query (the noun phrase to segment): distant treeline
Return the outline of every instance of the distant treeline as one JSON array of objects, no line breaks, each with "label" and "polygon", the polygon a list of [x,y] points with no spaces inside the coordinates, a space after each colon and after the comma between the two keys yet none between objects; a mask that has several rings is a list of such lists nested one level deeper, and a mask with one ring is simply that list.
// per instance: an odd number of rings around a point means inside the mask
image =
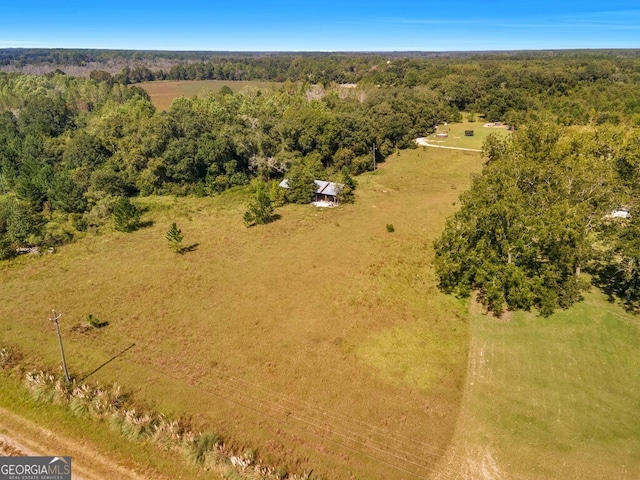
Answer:
[{"label": "distant treeline", "polygon": [[29,69],[33,73],[42,73],[38,68],[53,72],[84,68],[84,76],[99,81],[126,84],[160,80],[258,80],[278,82],[290,81],[324,85],[352,83],[363,86],[423,89],[439,93],[452,109],[480,113],[489,121],[505,121],[512,124],[524,123],[531,112],[548,112],[559,124],[580,125],[592,123],[623,123],[628,120],[640,123],[640,50],[507,52],[495,53],[432,53],[410,52],[400,53],[251,53],[163,52],[87,50],[0,49],[0,62],[7,69]]}]

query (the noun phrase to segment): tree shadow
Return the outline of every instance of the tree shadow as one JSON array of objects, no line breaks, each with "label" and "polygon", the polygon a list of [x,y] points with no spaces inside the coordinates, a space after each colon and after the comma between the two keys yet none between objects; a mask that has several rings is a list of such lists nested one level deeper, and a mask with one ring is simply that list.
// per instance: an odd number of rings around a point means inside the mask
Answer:
[{"label": "tree shadow", "polygon": [[146,220],[148,221],[140,222],[138,224],[138,229],[147,228],[151,227],[154,225],[154,221],[150,220]]},{"label": "tree shadow", "polygon": [[[273,214],[269,219],[269,220],[264,222],[263,224],[269,224],[281,219],[283,217],[279,214]],[[261,224],[254,222],[248,225],[247,224],[247,228],[252,228],[257,226]]]},{"label": "tree shadow", "polygon": [[195,243],[188,246],[182,247],[179,252],[181,255],[184,254],[195,251],[199,247],[199,243]]},{"label": "tree shadow", "polygon": [[82,382],[92,375],[96,373],[104,367],[122,355],[135,346],[135,343],[132,343],[132,344],[96,368],[92,371],[87,374],[82,378],[77,382]]},{"label": "tree shadow", "polygon": [[640,314],[640,299],[638,293],[640,290],[640,286],[637,281],[625,281],[621,277],[621,272],[616,265],[609,264],[598,268],[591,272],[593,284],[606,294],[608,302],[613,303],[619,301],[627,313]]}]

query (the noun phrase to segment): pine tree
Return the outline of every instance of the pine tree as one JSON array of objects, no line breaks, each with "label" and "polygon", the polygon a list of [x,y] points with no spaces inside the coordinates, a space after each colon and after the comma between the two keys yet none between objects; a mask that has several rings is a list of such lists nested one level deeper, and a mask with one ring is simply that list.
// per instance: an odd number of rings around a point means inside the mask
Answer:
[{"label": "pine tree", "polygon": [[271,199],[267,190],[267,186],[263,181],[259,181],[256,186],[256,192],[253,200],[248,206],[248,211],[246,211],[243,217],[244,222],[247,227],[253,224],[264,224],[268,223],[272,220],[274,208],[272,204]]},{"label": "pine tree", "polygon": [[135,230],[138,228],[140,220],[140,211],[128,198],[123,196],[118,198],[114,205],[112,214],[114,222],[114,229],[121,232],[130,232]]},{"label": "pine tree", "polygon": [[177,225],[174,221],[166,235],[166,237],[170,249],[176,253],[182,253],[183,251],[182,241],[184,237],[183,236],[181,230],[177,226]]}]

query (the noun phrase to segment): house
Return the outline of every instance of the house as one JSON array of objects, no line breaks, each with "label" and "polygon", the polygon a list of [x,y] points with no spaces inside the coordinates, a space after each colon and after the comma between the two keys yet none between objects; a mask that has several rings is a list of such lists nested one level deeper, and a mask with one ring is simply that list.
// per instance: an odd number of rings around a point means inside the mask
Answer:
[{"label": "house", "polygon": [[[317,188],[314,194],[314,199],[312,203],[317,206],[327,207],[338,204],[338,196],[343,189],[345,185],[337,183],[318,180],[313,180],[317,187]],[[278,185],[283,188],[289,188],[288,183],[288,179],[285,179]]]}]

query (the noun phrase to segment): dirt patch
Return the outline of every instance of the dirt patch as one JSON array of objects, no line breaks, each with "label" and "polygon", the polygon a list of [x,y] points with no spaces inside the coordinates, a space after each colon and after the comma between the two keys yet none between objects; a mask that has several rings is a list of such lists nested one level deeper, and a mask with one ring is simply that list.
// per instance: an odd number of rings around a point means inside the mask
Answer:
[{"label": "dirt patch", "polygon": [[477,296],[477,293],[474,293],[471,300],[469,310],[470,314],[475,315],[481,315],[486,317],[489,319],[500,322],[509,322],[512,318],[513,314],[510,310],[506,310],[499,316],[494,313],[487,310],[485,306],[480,303]]}]

